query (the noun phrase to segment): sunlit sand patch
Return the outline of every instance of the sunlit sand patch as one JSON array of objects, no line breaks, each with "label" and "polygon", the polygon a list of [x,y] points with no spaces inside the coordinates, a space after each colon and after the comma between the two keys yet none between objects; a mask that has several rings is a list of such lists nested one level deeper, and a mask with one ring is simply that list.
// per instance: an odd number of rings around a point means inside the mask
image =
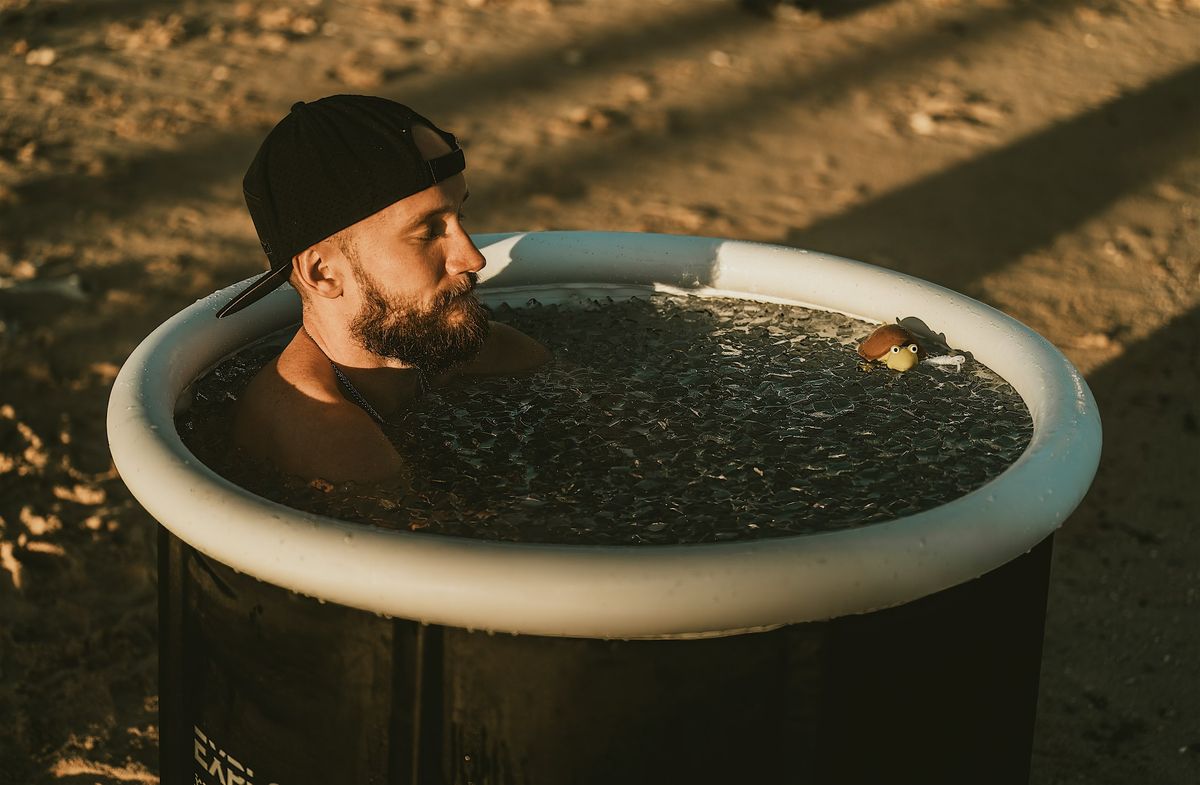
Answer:
[{"label": "sunlit sand patch", "polygon": [[44,536],[62,529],[62,523],[58,516],[52,514],[44,515],[37,515],[29,505],[22,507],[19,516],[22,523],[30,534],[34,536]]},{"label": "sunlit sand patch", "polygon": [[140,764],[130,763],[118,766],[90,761],[80,758],[65,758],[55,762],[49,772],[58,779],[82,776],[98,776],[107,777],[123,782],[155,784],[159,783],[159,777]]},{"label": "sunlit sand patch", "polygon": [[0,567],[9,573],[13,587],[20,590],[23,584],[22,579],[22,573],[23,567],[19,561],[13,556],[14,546],[12,542],[4,541],[0,543]]}]

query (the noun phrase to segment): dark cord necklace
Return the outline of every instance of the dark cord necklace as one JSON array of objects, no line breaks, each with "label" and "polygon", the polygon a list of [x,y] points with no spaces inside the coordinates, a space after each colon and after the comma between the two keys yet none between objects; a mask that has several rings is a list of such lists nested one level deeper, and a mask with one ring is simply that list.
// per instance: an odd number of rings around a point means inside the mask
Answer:
[{"label": "dark cord necklace", "polygon": [[[365,398],[349,379],[325,352],[309,332],[306,326],[302,325],[302,329],[318,349],[326,358],[339,382],[351,397],[353,401],[381,426],[386,426],[387,422],[379,413]],[[413,366],[417,372],[420,386],[420,396],[427,394],[429,388],[425,374],[420,368]]]}]

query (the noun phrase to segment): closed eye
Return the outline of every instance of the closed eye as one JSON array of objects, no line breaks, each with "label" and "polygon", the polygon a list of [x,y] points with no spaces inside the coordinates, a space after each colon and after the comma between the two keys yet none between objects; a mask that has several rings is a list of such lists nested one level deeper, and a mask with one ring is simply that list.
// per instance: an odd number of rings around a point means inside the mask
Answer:
[{"label": "closed eye", "polygon": [[[408,225],[414,229],[419,227],[422,231],[418,238],[423,241],[433,241],[446,235],[449,229],[449,217],[452,208],[446,207],[433,209]],[[461,205],[470,197],[468,192],[460,205],[457,214],[457,220],[460,224],[465,222],[467,216]]]}]

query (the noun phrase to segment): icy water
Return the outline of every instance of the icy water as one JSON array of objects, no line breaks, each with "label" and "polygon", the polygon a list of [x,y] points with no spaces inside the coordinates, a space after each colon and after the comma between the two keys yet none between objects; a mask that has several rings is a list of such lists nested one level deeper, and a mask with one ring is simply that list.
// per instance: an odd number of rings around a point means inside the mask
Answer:
[{"label": "icy water", "polygon": [[[377,525],[441,534],[520,542],[612,544],[697,543],[810,533],[870,524],[929,509],[972,491],[1010,466],[1027,445],[1033,429],[1027,409],[1012,387],[970,358],[958,373],[924,364],[902,374],[877,365],[867,372],[854,347],[874,326],[845,316],[779,304],[658,294],[629,301],[497,308],[492,316],[537,338],[551,349],[556,360],[532,375],[486,379],[435,391],[390,423],[386,433],[412,469],[403,487],[341,487],[285,481],[260,466],[223,460],[214,468],[257,492],[296,507]],[[197,404],[179,420],[181,433],[202,459],[231,455],[221,435],[228,401],[279,347],[258,347],[228,361],[197,385]]]}]

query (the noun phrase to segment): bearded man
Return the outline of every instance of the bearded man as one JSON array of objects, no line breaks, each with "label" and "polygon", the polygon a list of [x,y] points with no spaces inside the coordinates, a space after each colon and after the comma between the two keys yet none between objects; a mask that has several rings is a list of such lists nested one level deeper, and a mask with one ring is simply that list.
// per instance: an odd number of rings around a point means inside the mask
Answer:
[{"label": "bearded man", "polygon": [[302,298],[302,324],[284,351],[254,378],[236,405],[235,441],[252,455],[266,458],[288,474],[334,481],[385,479],[402,470],[401,458],[380,429],[387,419],[428,390],[468,376],[525,373],[550,359],[540,343],[505,325],[492,322],[472,293],[485,260],[464,228],[463,206],[468,196],[463,153],[455,138],[406,106],[378,97],[340,95],[298,104],[267,134],[242,183],[247,205],[271,268],[217,313],[218,318],[234,314],[288,280]]}]

